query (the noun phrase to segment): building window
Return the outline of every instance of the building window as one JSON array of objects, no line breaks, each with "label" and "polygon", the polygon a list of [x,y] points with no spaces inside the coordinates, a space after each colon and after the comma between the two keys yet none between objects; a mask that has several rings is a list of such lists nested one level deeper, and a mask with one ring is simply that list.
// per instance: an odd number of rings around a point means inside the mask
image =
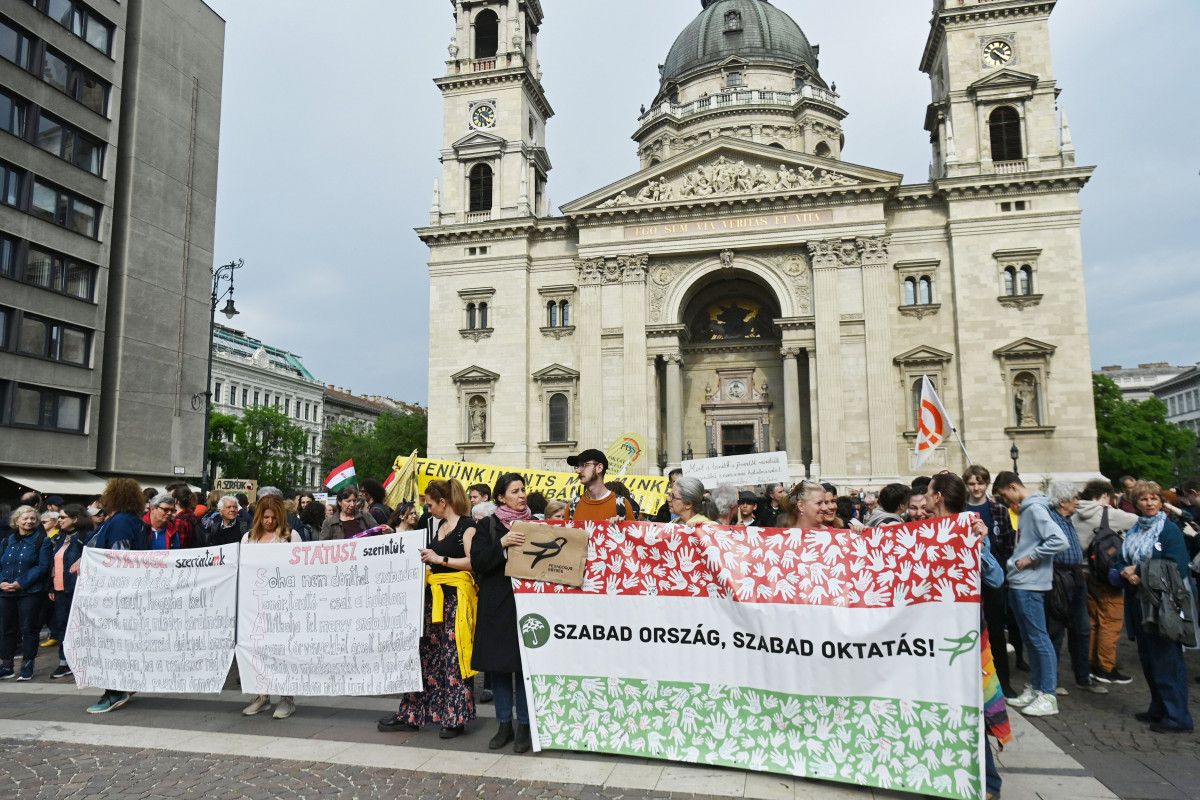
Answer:
[{"label": "building window", "polygon": [[493,58],[497,55],[499,43],[499,19],[495,12],[490,10],[484,10],[476,16],[474,24],[475,34],[475,41],[474,58],[478,59]]},{"label": "building window", "polygon": [[739,71],[733,71],[726,74],[726,86],[731,88],[736,87],[740,87],[744,85],[743,73]]},{"label": "building window", "polygon": [[1006,267],[1004,271],[1004,295],[1012,297],[1033,295],[1033,271],[1031,265],[1023,265],[1019,267],[1013,266]]},{"label": "building window", "polygon": [[260,402],[260,392],[256,390],[253,396],[253,403],[254,407],[258,407]]},{"label": "building window", "polygon": [[29,213],[94,239],[98,237],[99,208],[97,204],[46,182],[35,177]]},{"label": "building window", "polygon": [[1024,158],[1023,152],[1020,117],[1016,109],[1010,106],[1001,106],[993,111],[989,118],[992,160],[997,162],[1008,161],[1018,161]]},{"label": "building window", "polygon": [[101,175],[104,149],[103,143],[78,131],[73,127],[43,112],[39,115],[37,135],[35,142],[39,147],[95,175]]},{"label": "building window", "polygon": [[548,327],[559,327],[558,314],[558,305],[552,301],[547,303],[548,319]]},{"label": "building window", "polygon": [[830,146],[825,142],[823,141],[818,143],[813,153],[818,157],[825,158],[832,158],[832,152]]},{"label": "building window", "polygon": [[12,269],[0,272],[33,285],[90,302],[93,298],[97,267],[63,255],[29,246],[24,249],[24,258],[20,258],[21,248],[16,240],[6,240],[3,246],[11,250]]},{"label": "building window", "polygon": [[110,55],[113,28],[112,24],[92,10],[80,3],[69,0],[28,0],[40,11],[105,55]]},{"label": "building window", "polygon": [[91,332],[30,314],[16,313],[6,308],[4,323],[6,330],[12,323],[8,320],[15,320],[16,327],[15,346],[20,354],[38,357],[84,367],[90,365],[90,352]]},{"label": "building window", "polygon": [[556,393],[549,398],[549,442],[562,442],[569,441],[569,402],[567,396],[562,393]]},{"label": "building window", "polygon": [[311,403],[305,403],[304,419],[309,421],[311,412]]},{"label": "building window", "polygon": [[493,204],[493,172],[491,167],[487,164],[480,163],[475,165],[470,171],[468,180],[469,184],[469,211],[473,213],[491,211]]},{"label": "building window", "polygon": [[14,426],[29,427],[68,432],[82,433],[85,427],[87,396],[24,384],[14,384],[11,407],[4,422]]},{"label": "building window", "polygon": [[245,408],[248,404],[249,390],[246,388],[242,388],[241,393],[241,406]]},{"label": "building window", "polygon": [[102,115],[106,114],[109,85],[99,77],[62,56],[47,48],[43,53],[42,66],[42,79],[95,112]]},{"label": "building window", "polygon": [[25,123],[28,105],[19,99],[4,92],[0,92],[0,129],[20,138],[25,138]]},{"label": "building window", "polygon": [[29,70],[31,66],[31,38],[23,32],[11,26],[4,21],[0,20],[0,56],[15,64],[22,69]]},{"label": "building window", "polygon": [[24,171],[0,162],[0,202],[13,207],[20,207],[21,200]]},{"label": "building window", "polygon": [[214,394],[215,402],[219,404],[222,402],[222,391],[223,385],[221,381],[216,381],[214,387]]},{"label": "building window", "polygon": [[565,327],[570,325],[570,302],[567,300],[563,300],[559,302],[560,314],[560,324]]},{"label": "building window", "polygon": [[734,11],[730,11],[725,14],[725,31],[730,32],[743,31],[742,17],[740,11]]},{"label": "building window", "polygon": [[290,401],[290,397],[289,399],[285,399],[284,404],[284,416],[290,416],[291,408]]}]

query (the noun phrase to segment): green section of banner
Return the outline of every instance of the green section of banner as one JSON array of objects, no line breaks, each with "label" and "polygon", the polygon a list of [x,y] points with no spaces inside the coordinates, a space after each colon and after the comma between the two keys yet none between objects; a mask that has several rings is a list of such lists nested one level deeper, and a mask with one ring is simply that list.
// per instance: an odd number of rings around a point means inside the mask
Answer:
[{"label": "green section of banner", "polygon": [[870,697],[799,696],[728,685],[537,674],[531,678],[538,737],[542,749],[587,750],[764,771],[965,800],[981,797],[981,708]]}]

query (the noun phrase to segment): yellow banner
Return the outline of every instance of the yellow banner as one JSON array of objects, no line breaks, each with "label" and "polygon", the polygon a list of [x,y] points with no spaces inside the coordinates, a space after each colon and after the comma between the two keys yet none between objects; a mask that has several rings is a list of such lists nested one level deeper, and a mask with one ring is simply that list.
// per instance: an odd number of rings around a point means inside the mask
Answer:
[{"label": "yellow banner", "polygon": [[[419,490],[422,494],[431,480],[455,478],[466,488],[475,483],[483,483],[492,488],[501,473],[515,472],[525,477],[527,493],[540,492],[549,500],[568,502],[582,492],[576,474],[503,467],[453,461],[417,459],[417,477]],[[649,515],[654,515],[666,500],[667,482],[666,477],[624,475],[614,479],[624,483],[643,512]]]}]

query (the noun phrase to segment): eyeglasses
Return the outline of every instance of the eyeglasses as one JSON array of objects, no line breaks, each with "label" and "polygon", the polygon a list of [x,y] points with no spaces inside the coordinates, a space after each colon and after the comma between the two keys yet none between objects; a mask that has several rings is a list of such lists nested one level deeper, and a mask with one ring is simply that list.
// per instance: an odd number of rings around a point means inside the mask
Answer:
[{"label": "eyeglasses", "polygon": [[589,466],[593,466],[600,462],[592,461],[587,461],[579,464],[575,467],[575,471],[577,472]]},{"label": "eyeglasses", "polygon": [[160,511],[167,513],[171,513],[175,510],[174,506],[160,506],[155,507]]}]

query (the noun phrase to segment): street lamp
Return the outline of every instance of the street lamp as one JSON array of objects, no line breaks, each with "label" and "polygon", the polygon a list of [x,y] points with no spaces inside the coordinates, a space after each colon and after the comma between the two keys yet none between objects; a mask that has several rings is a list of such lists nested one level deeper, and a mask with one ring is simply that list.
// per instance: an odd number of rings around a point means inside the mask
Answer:
[{"label": "street lamp", "polygon": [[[220,300],[228,298],[221,312],[230,320],[239,313],[234,304],[233,296],[234,290],[233,280],[235,271],[243,266],[243,259],[212,268],[212,285],[210,315],[210,325],[208,341],[207,376],[204,393],[204,432],[202,442],[203,451],[202,482],[203,497],[211,490],[210,462],[209,455],[210,419],[212,400],[212,387],[213,353],[212,341],[215,329],[215,317]],[[224,292],[220,292],[221,283],[228,281],[228,287]],[[197,400],[198,396],[192,399]]]},{"label": "street lamp", "polygon": [[1018,447],[1014,442],[1010,450],[1010,457],[1013,462],[1013,471],[1019,478],[1018,463],[1019,455],[1020,455]]}]

